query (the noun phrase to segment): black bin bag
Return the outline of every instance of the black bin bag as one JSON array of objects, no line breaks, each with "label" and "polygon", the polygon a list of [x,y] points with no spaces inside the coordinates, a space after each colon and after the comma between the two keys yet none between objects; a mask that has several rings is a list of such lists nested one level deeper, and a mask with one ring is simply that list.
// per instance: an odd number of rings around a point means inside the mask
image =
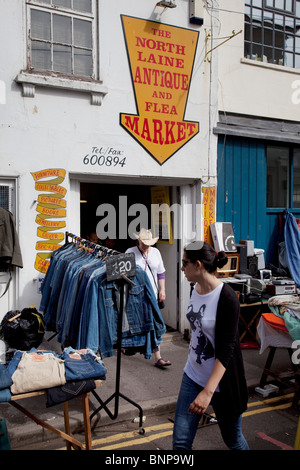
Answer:
[{"label": "black bin bag", "polygon": [[43,340],[45,329],[44,321],[41,314],[34,308],[24,308],[22,311],[14,310],[7,312],[2,321],[0,327],[0,336],[10,348],[29,351],[32,348],[37,348]]}]

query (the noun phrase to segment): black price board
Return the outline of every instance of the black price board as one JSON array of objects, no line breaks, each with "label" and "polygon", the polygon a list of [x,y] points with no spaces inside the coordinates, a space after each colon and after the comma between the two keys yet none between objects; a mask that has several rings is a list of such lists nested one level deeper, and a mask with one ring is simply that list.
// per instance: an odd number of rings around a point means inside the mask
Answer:
[{"label": "black price board", "polygon": [[136,271],[136,266],[135,257],[134,253],[125,253],[123,254],[110,256],[106,261],[106,273],[108,281],[120,279],[124,276],[129,277],[135,275]]}]

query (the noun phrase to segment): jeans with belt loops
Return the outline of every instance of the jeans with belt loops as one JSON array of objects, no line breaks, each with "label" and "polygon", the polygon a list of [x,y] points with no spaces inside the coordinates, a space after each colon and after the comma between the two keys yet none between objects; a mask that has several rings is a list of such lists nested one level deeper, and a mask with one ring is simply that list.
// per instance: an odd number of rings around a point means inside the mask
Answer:
[{"label": "jeans with belt loops", "polygon": [[105,379],[106,373],[106,369],[102,361],[96,357],[93,353],[88,351],[84,353],[73,349],[69,347],[70,348],[65,348],[63,352],[60,356],[64,361],[65,367],[65,375],[67,381],[81,380],[90,378],[97,379]]}]

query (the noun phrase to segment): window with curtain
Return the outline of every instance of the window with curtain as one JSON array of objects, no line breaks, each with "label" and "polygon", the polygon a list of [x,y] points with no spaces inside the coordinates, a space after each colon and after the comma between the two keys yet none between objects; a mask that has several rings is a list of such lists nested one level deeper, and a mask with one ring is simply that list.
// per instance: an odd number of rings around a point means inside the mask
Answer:
[{"label": "window with curtain", "polygon": [[300,0],[247,0],[245,3],[245,50],[244,54],[246,58],[269,63],[281,65],[294,68],[300,68]]},{"label": "window with curtain", "polygon": [[43,72],[53,72],[59,74],[65,74],[69,76],[84,77],[97,79],[96,66],[96,56],[95,27],[96,29],[95,11],[96,5],[94,0],[27,0],[28,32],[29,43],[28,52],[28,68],[34,71]]}]

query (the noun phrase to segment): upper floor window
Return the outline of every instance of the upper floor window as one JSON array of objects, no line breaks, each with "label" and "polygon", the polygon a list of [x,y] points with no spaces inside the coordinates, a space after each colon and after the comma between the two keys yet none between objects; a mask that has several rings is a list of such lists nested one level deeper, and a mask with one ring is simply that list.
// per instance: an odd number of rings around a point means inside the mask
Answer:
[{"label": "upper floor window", "polygon": [[300,68],[300,0],[247,0],[245,3],[245,57],[256,60],[285,66],[295,68]]},{"label": "upper floor window", "polygon": [[296,209],[300,208],[300,147],[287,146],[267,145],[267,208],[287,208]]},{"label": "upper floor window", "polygon": [[96,55],[95,30],[96,26],[95,13],[95,0],[27,0],[27,5],[28,37],[29,41],[28,54],[28,69],[39,72],[52,72],[71,76],[92,78],[97,79],[96,65]]}]

